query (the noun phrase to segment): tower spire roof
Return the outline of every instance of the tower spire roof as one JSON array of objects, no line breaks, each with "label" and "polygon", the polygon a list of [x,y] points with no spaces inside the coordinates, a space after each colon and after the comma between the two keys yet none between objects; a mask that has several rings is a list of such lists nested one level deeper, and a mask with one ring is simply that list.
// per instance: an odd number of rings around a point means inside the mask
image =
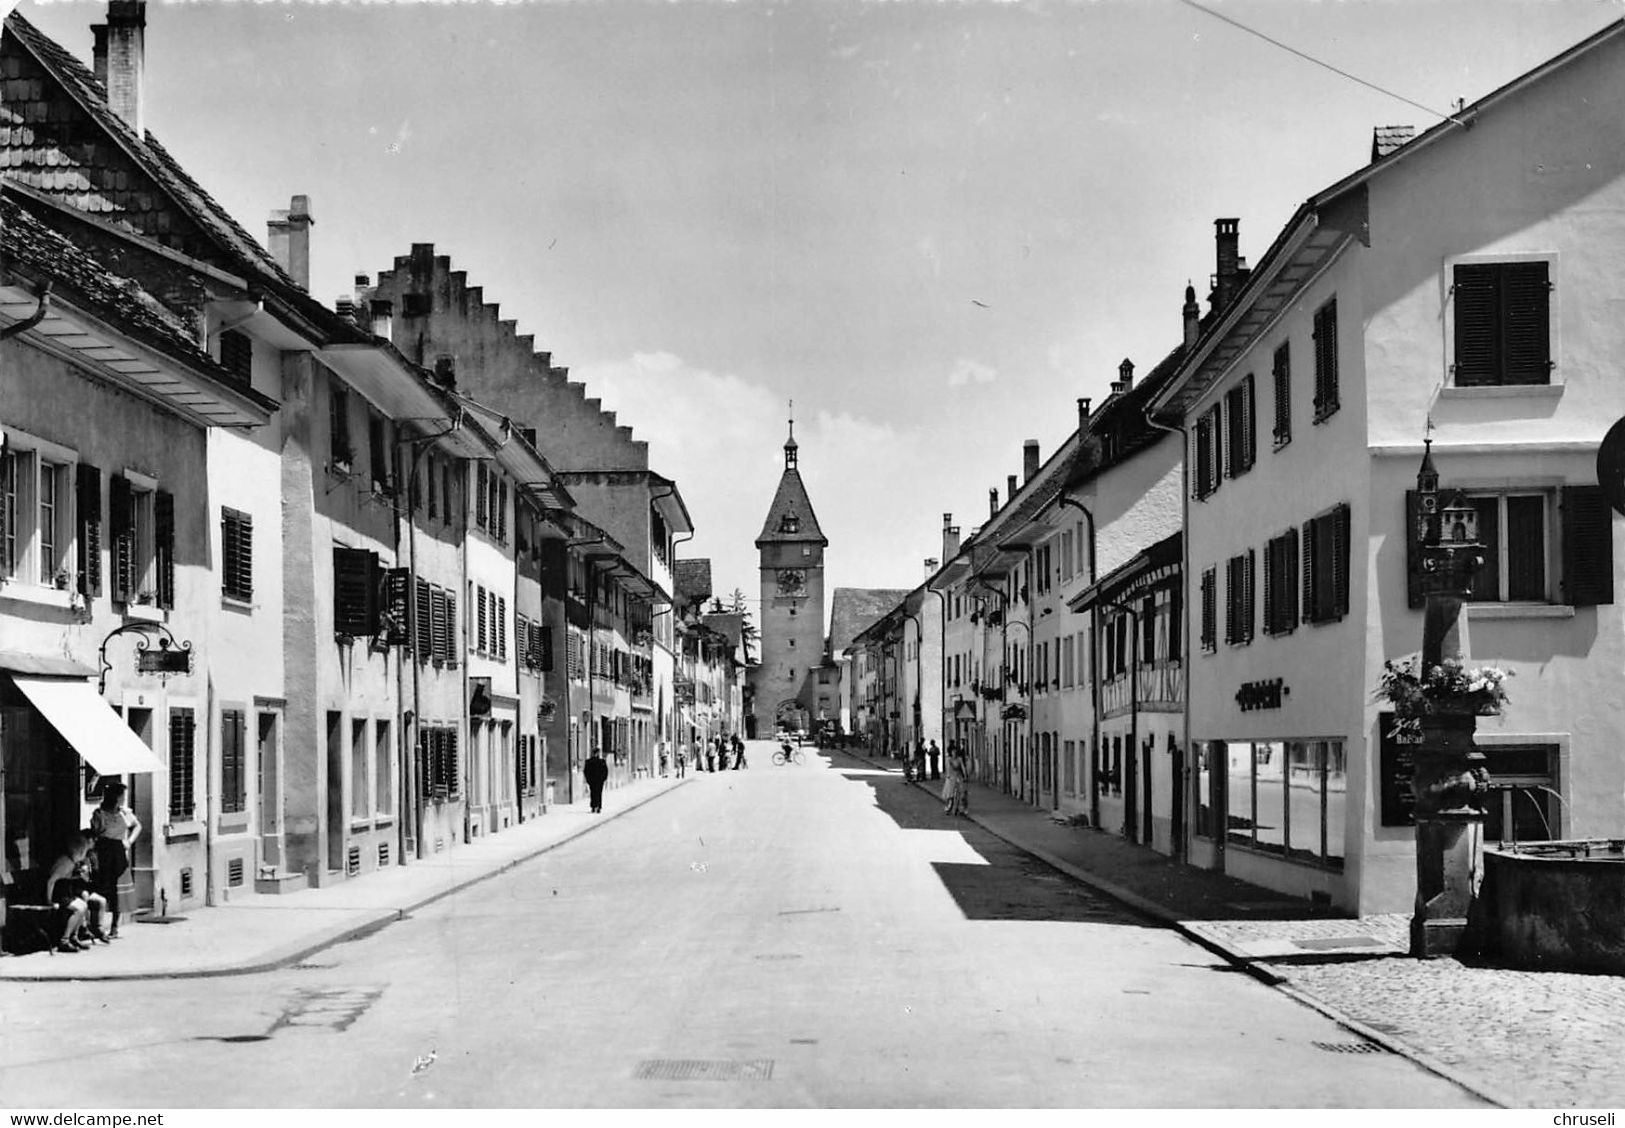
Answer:
[{"label": "tower spire roof", "polygon": [[821,530],[798,469],[798,445],[794,436],[793,399],[790,403],[789,430],[785,446],[785,467],[756,545],[759,549],[770,543],[806,543],[827,546],[829,542]]}]

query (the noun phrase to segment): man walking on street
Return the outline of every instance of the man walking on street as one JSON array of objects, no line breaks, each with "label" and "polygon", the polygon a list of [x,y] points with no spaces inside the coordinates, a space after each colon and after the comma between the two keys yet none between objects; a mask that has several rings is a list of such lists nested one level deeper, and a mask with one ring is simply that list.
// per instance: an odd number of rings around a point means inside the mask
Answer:
[{"label": "man walking on street", "polygon": [[734,764],[734,770],[740,770],[746,768],[745,753],[745,745],[743,741],[736,732],[732,738],[733,749],[735,757]]},{"label": "man walking on street", "polygon": [[941,768],[941,750],[934,738],[930,743],[928,749],[930,780],[938,780],[942,779]]},{"label": "man walking on street", "polygon": [[587,762],[583,766],[583,775],[589,789],[591,812],[601,813],[603,787],[607,779],[608,765],[602,758],[599,750],[595,748]]}]

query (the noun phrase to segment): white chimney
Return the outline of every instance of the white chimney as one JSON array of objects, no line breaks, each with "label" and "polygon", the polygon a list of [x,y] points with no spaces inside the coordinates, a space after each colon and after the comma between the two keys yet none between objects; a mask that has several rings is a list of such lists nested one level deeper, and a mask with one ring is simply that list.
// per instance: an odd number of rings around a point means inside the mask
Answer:
[{"label": "white chimney", "polygon": [[109,0],[107,23],[93,26],[93,69],[106,90],[108,107],[140,137],[144,137],[144,121],[142,109],[142,89],[144,77],[144,52],[145,0]]},{"label": "white chimney", "polygon": [[299,286],[308,291],[310,282],[310,228],[313,224],[308,195],[293,195],[288,210],[272,210],[267,222],[269,249],[274,259]]}]

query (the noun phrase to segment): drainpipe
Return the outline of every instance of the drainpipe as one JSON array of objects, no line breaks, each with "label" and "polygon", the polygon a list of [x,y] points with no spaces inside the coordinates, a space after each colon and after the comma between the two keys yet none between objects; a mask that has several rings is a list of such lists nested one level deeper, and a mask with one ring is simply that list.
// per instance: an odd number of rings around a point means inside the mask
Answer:
[{"label": "drainpipe", "polygon": [[[1182,779],[1179,784],[1189,797],[1188,783],[1195,766],[1193,761],[1190,722],[1190,689],[1191,677],[1189,614],[1191,603],[1189,598],[1190,558],[1190,466],[1185,454],[1189,449],[1188,433],[1184,425],[1168,425],[1157,420],[1148,405],[1143,417],[1151,427],[1179,436],[1181,447],[1182,484],[1181,586],[1182,590],[1181,610],[1186,620],[1182,625],[1181,671],[1184,682],[1183,692],[1182,727],[1186,779]],[[1188,826],[1178,828],[1179,842],[1177,860],[1188,863],[1191,837]],[[1223,832],[1215,834],[1215,848],[1219,871],[1223,873],[1223,850],[1224,836]],[[1191,822],[1195,811],[1199,809],[1201,796],[1197,795],[1195,804],[1185,804],[1187,825]]]},{"label": "drainpipe", "polygon": [[[1100,732],[1098,664],[1096,660],[1097,636],[1097,617],[1092,610],[1089,617],[1089,643],[1090,665],[1092,749],[1089,774],[1091,824],[1099,826],[1099,793],[1098,782],[1094,777],[1094,763],[1099,754]],[[1087,522],[1089,562],[1089,583],[1092,587],[1097,580],[1096,541],[1096,528],[1094,515],[1090,509],[1064,493],[1059,498],[1060,505],[1075,508],[1083,514]]]},{"label": "drainpipe", "polygon": [[47,281],[38,284],[36,290],[37,308],[29,317],[0,329],[0,341],[19,335],[41,323],[48,312],[53,283]]}]

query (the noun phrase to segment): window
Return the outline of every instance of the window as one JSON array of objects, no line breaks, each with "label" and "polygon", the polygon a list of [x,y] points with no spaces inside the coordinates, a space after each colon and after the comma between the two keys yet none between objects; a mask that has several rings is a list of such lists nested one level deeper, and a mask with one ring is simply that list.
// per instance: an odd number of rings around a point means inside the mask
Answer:
[{"label": "window", "polygon": [[482,463],[477,465],[475,480],[475,525],[484,530],[488,524],[488,504],[487,493],[489,481],[489,469]]},{"label": "window", "polygon": [[112,599],[122,603],[172,607],[174,583],[174,515],[173,496],[127,474],[116,474],[110,481],[109,517],[113,578]]},{"label": "window", "polygon": [[1320,423],[1337,411],[1339,406],[1336,302],[1334,298],[1315,312],[1313,322],[1315,374],[1314,423]]},{"label": "window", "polygon": [[1225,395],[1224,419],[1227,425],[1225,457],[1230,477],[1239,477],[1253,466],[1256,456],[1254,385],[1253,376],[1249,374]]},{"label": "window", "polygon": [[1549,384],[1551,371],[1549,262],[1460,264],[1453,267],[1454,384],[1459,387]]},{"label": "window", "polygon": [[477,620],[473,649],[478,653],[487,653],[489,645],[489,617],[487,609],[487,590],[482,586],[473,585],[472,596],[476,606]]},{"label": "window", "polygon": [[1555,745],[1535,744],[1510,745],[1485,744],[1478,747],[1485,757],[1490,789],[1486,805],[1483,834],[1485,842],[1552,840],[1561,836],[1559,807],[1553,796],[1558,784],[1556,769],[1559,748]]},{"label": "window", "polygon": [[[6,433],[4,454],[0,454],[0,579],[12,579],[47,587],[66,587],[80,551],[75,536],[76,467],[71,451],[41,443],[30,446],[14,433]],[[99,503],[93,511],[99,520]]]},{"label": "window", "polygon": [[350,433],[349,414],[349,394],[347,389],[334,380],[329,386],[330,462],[333,469],[347,473],[351,467],[353,456],[353,447]]},{"label": "window", "polygon": [[505,478],[498,481],[498,492],[495,513],[495,538],[500,542],[506,542],[507,534],[507,508],[508,486]]},{"label": "window", "polygon": [[222,589],[225,596],[246,601],[252,599],[252,519],[248,514],[222,507]]},{"label": "window", "polygon": [[1342,868],[1347,776],[1344,742],[1338,738],[1313,740],[1211,742],[1204,746],[1210,757],[1217,748],[1227,750],[1227,838],[1232,843],[1332,868]]},{"label": "window", "polygon": [[1540,491],[1468,495],[1478,514],[1480,542],[1485,546],[1484,563],[1474,578],[1472,600],[1480,602],[1544,602],[1549,599],[1547,514],[1549,495]]},{"label": "window", "polygon": [[1350,507],[1342,503],[1305,523],[1302,529],[1302,614],[1305,622],[1320,623],[1340,620],[1348,613],[1349,604]]},{"label": "window", "polygon": [[1254,550],[1248,549],[1245,553],[1232,557],[1227,561],[1226,578],[1226,628],[1225,641],[1231,645],[1243,645],[1251,642],[1254,632],[1255,589]]},{"label": "window", "polygon": [[1222,473],[1223,459],[1219,441],[1220,409],[1216,406],[1198,418],[1194,439],[1195,491],[1197,499],[1205,499],[1218,489]]},{"label": "window", "polygon": [[786,514],[781,518],[780,527],[780,531],[787,534],[793,534],[799,532],[799,518],[793,514]]},{"label": "window", "polygon": [[350,755],[350,811],[352,818],[368,818],[371,813],[371,797],[368,782],[368,768],[370,747],[367,736],[368,722],[364,719],[353,719],[351,726]]},{"label": "window", "polygon": [[376,795],[376,809],[379,814],[392,814],[394,806],[393,791],[393,747],[391,735],[391,723],[387,720],[377,720],[375,724],[375,751],[374,776]]},{"label": "window", "polygon": [[1264,585],[1264,614],[1263,631],[1269,635],[1291,634],[1298,622],[1297,529],[1293,528],[1267,542],[1266,551]]},{"label": "window", "polygon": [[1292,435],[1290,353],[1289,343],[1283,342],[1274,352],[1272,371],[1274,394],[1274,424],[1273,433],[1274,449],[1279,449],[1290,443]]},{"label": "window", "polygon": [[193,710],[189,708],[171,708],[169,712],[169,755],[168,759],[169,791],[169,822],[182,822],[191,820],[195,814],[194,790],[195,723]]},{"label": "window", "polygon": [[441,657],[439,643],[434,630],[435,590],[427,581],[420,577],[416,579],[412,610],[415,627],[415,653],[418,663],[438,662]]},{"label": "window", "polygon": [[495,657],[500,661],[507,661],[507,613],[505,597],[497,596],[495,600],[494,630],[495,638]]},{"label": "window", "polygon": [[382,580],[382,571],[377,554],[368,550],[344,548],[336,545],[333,550],[334,592],[334,630],[336,635],[346,638],[371,637],[379,632],[381,618],[381,601],[379,597]]},{"label": "window", "polygon": [[223,709],[221,715],[221,813],[240,813],[246,810],[247,787],[246,738],[246,716],[243,710]]},{"label": "window", "polygon": [[226,330],[219,335],[219,361],[220,365],[247,385],[251,383],[252,375],[252,341],[247,335],[237,330]]},{"label": "window", "polygon": [[386,421],[380,414],[368,411],[369,462],[372,486],[375,491],[387,493],[393,491],[393,484],[390,463],[391,463]]},{"label": "window", "polygon": [[454,467],[449,461],[441,464],[442,485],[441,496],[443,522],[448,526],[452,523],[454,516],[454,498],[458,497],[454,489]]},{"label": "window", "polygon": [[458,733],[456,727],[444,725],[425,725],[419,729],[419,774],[426,794],[434,800],[443,801],[456,798],[460,793],[460,762],[458,750]]},{"label": "window", "polygon": [[1201,588],[1201,647],[1204,652],[1211,653],[1217,650],[1216,616],[1216,568],[1209,568],[1202,573],[1200,582]]}]

